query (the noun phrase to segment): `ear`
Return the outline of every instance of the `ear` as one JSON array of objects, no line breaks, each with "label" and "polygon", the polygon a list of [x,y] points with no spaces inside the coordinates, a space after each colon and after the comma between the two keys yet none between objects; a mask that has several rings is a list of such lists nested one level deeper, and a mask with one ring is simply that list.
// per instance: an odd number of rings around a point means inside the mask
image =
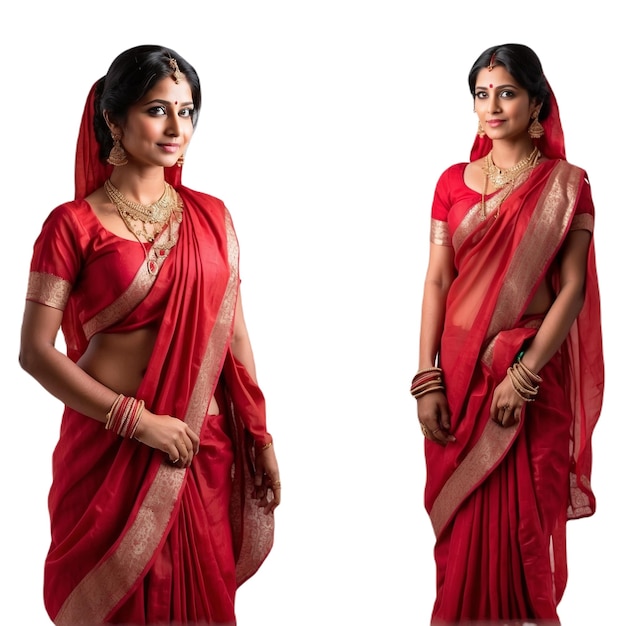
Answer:
[{"label": "ear", "polygon": [[538,101],[538,99],[537,98],[533,98],[530,103],[531,113],[531,118],[535,118],[539,116],[540,111],[542,107],[542,103]]},{"label": "ear", "polygon": [[112,135],[120,135],[121,137],[122,132],[122,128],[115,122],[114,122],[109,113],[106,109],[103,113],[103,116],[107,125],[110,130]]}]

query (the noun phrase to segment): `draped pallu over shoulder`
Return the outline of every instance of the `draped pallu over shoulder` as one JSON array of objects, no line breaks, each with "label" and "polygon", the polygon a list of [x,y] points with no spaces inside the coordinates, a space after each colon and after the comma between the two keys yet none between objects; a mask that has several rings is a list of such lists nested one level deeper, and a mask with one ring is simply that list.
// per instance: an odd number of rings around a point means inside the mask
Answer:
[{"label": "draped pallu over shoulder", "polygon": [[[44,570],[44,605],[57,626],[93,626],[100,623],[141,624],[234,623],[234,590],[256,571],[272,548],[274,519],[251,499],[256,447],[272,439],[266,429],[264,396],[258,386],[230,350],[239,289],[239,247],[230,214],[221,200],[181,185],[181,167],[166,168],[165,177],[179,195],[182,220],[171,221],[158,237],[170,238],[149,251],[158,255],[149,272],[144,245],[116,236],[103,227],[85,198],[105,182],[112,167],[100,161],[94,126],[96,84],[87,98],[77,146],[75,199],[57,207],[49,214],[34,245],[27,299],[62,310],[62,328],[69,358],[78,363],[92,337],[99,333],[124,333],[148,326],[158,329],[155,346],[136,395],[154,413],[182,418],[200,437],[200,449],[189,468],[183,470],[169,463],[166,455],[133,439],[121,439],[98,422],[66,407],[52,461],[53,478],[48,501],[51,521],[51,542]],[[213,396],[219,403],[221,415],[208,415]]]},{"label": "draped pallu over shoulder", "polygon": [[[520,542],[520,576],[538,597],[532,609],[518,608],[517,614],[553,619],[556,600],[542,597],[545,581],[550,578],[559,599],[566,581],[563,528],[565,520],[592,514],[596,503],[590,486],[591,434],[599,415],[603,388],[603,373],[598,290],[593,239],[589,250],[585,299],[582,310],[558,354],[542,372],[541,398],[524,406],[520,420],[514,427],[502,428],[488,418],[494,387],[503,380],[518,351],[536,334],[543,317],[524,315],[541,282],[546,280],[558,291],[558,256],[568,233],[578,228],[593,230],[593,207],[585,171],[559,159],[545,161],[521,177],[494,220],[502,191],[487,198],[486,219],[482,219],[479,195],[462,188],[459,178],[459,200],[451,200],[446,217],[434,213],[431,237],[440,245],[453,246],[457,275],[449,292],[440,354],[456,442],[445,447],[426,441],[427,478],[425,502],[437,539],[439,589],[434,618],[471,617],[497,617],[503,607],[480,610],[464,597],[479,596],[447,568],[447,556],[491,518],[491,528],[515,536],[514,545]],[[554,485],[535,473],[549,460],[545,446],[554,445],[553,465],[546,472],[571,478]],[[506,519],[501,511],[514,492],[519,495],[509,504],[520,510]],[[515,593],[498,588],[500,581],[494,581],[493,588],[516,604]],[[555,551],[554,572],[549,563],[550,541]],[[490,514],[478,514],[479,507],[497,507]],[[460,167],[446,175],[451,178],[463,172]],[[468,560],[463,571],[472,572],[473,564]],[[495,538],[484,538],[483,551]],[[522,501],[535,492],[526,509]],[[509,580],[516,578],[512,561]],[[541,436],[536,435],[537,424],[541,422]],[[495,559],[499,548],[491,547]]]}]

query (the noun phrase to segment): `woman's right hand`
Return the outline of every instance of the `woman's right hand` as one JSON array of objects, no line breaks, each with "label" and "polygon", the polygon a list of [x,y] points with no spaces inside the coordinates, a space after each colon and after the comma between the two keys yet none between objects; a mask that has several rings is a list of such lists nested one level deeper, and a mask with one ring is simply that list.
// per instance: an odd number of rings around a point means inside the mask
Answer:
[{"label": "woman's right hand", "polygon": [[199,452],[199,437],[187,424],[179,419],[166,415],[156,415],[145,409],[135,432],[134,438],[150,447],[160,450],[166,454],[171,462],[179,467],[189,467],[195,454]]},{"label": "woman's right hand", "polygon": [[417,399],[417,407],[418,419],[421,425],[422,431],[425,437],[441,445],[456,441],[456,438],[450,432],[450,413],[447,399],[443,391],[432,391],[422,396]]}]

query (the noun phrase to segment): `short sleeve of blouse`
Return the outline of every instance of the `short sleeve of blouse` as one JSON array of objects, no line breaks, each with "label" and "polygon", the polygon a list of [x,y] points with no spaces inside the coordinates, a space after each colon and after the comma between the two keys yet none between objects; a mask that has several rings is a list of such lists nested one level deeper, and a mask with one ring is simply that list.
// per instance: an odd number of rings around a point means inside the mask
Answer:
[{"label": "short sleeve of blouse", "polygon": [[78,234],[79,230],[76,220],[70,205],[65,204],[54,209],[45,220],[40,233],[35,242],[31,259],[30,272],[26,299],[64,310],[71,291],[81,267],[81,254]]},{"label": "short sleeve of blouse", "polygon": [[431,211],[431,225],[430,240],[433,244],[449,246],[451,245],[448,223],[448,214],[452,204],[452,192],[458,185],[457,179],[462,178],[466,163],[459,163],[450,167],[443,172],[439,178],[435,188],[434,196]]},{"label": "short sleeve of blouse", "polygon": [[588,230],[593,233],[594,225],[595,210],[592,198],[590,183],[586,172],[582,172],[584,177],[577,204],[570,230]]}]

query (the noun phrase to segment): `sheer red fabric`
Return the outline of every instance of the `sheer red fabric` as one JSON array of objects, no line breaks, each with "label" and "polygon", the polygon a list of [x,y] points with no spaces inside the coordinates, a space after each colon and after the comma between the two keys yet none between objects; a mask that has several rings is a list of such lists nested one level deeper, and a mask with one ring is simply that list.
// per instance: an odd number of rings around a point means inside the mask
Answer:
[{"label": "sheer red fabric", "polygon": [[[53,483],[50,491],[51,543],[45,566],[44,600],[51,619],[57,625],[134,624],[235,624],[234,601],[236,587],[254,574],[272,548],[274,520],[251,500],[255,444],[272,440],[266,429],[264,395],[229,350],[239,286],[237,241],[229,213],[220,200],[181,186],[179,168],[170,168],[166,177],[176,188],[184,204],[183,219],[177,232],[178,240],[155,277],[147,271],[143,251],[129,252],[130,243],[101,231],[94,244],[88,229],[98,230],[98,223],[72,222],[71,211],[87,211],[83,198],[103,183],[110,169],[99,162],[93,128],[93,88],[86,105],[77,148],[76,200],[54,210],[35,246],[28,298],[64,309],[63,328],[70,358],[78,360],[92,331],[121,330],[141,310],[149,321],[160,315],[159,333],[147,371],[137,394],[152,411],[182,418],[201,436],[201,450],[188,470],[170,465],[162,453],[133,440],[122,439],[103,429],[102,424],[66,407],[53,460]],[[107,283],[114,274],[120,282],[125,273],[115,265],[131,267],[123,293],[102,289],[98,308],[92,306],[96,291],[80,290],[81,281]],[[211,396],[218,397],[223,415],[207,415]],[[85,301],[92,307],[86,314]]]},{"label": "sheer red fabric", "polygon": [[[488,418],[493,391],[520,350],[533,337],[541,323],[541,316],[525,316],[525,311],[539,284],[548,279],[558,291],[558,254],[569,231],[578,228],[593,230],[593,205],[586,173],[562,159],[547,160],[519,179],[517,186],[501,206],[499,218],[493,219],[503,191],[487,197],[487,219],[481,219],[480,195],[465,187],[462,178],[463,163],[449,169],[440,179],[433,207],[433,242],[453,246],[457,275],[449,292],[440,353],[456,442],[445,447],[425,441],[427,472],[425,503],[436,534],[437,594],[432,616],[433,625],[456,624],[479,620],[485,621],[534,619],[558,625],[557,607],[566,585],[565,521],[590,515],[595,512],[595,499],[591,486],[591,436],[600,413],[604,382],[599,296],[593,239],[588,254],[585,304],[561,349],[540,373],[544,380],[537,401],[527,404],[516,427],[503,429]],[[550,126],[559,129],[558,110],[554,107]],[[484,153],[485,145],[478,141],[473,153]],[[560,142],[557,130],[551,136]]]}]

